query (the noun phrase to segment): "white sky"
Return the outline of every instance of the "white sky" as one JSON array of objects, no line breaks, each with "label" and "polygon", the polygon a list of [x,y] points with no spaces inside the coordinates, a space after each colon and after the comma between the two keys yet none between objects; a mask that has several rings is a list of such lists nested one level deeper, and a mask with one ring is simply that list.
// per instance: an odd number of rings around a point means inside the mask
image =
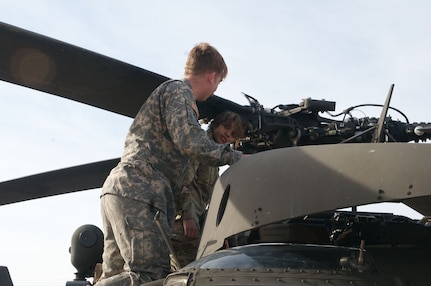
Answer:
[{"label": "white sky", "polygon": [[[428,33],[431,22],[431,1],[344,1],[311,1],[229,1],[130,1],[95,0],[91,1],[16,0],[0,2],[0,21],[52,37],[135,65],[172,78],[181,78],[188,51],[198,42],[206,41],[214,45],[224,56],[229,68],[229,75],[219,88],[216,94],[245,105],[247,100],[239,93],[244,92],[256,98],[266,107],[300,102],[304,98],[325,99],[337,102],[337,113],[350,106],[366,103],[383,104],[391,83],[395,84],[391,105],[402,110],[412,122],[423,121],[430,122],[431,60],[431,38]],[[0,148],[0,182],[45,171],[121,156],[124,137],[131,119],[0,81]],[[101,226],[99,210],[99,189],[9,205],[0,207],[1,232],[0,251],[0,265],[8,266],[15,286],[34,285],[61,285],[75,277],[68,250],[72,233],[81,225],[90,223]],[[362,110],[367,116],[379,116],[380,109]],[[389,112],[396,119],[400,116],[395,113]],[[364,113],[358,112],[357,117],[363,117]]]}]

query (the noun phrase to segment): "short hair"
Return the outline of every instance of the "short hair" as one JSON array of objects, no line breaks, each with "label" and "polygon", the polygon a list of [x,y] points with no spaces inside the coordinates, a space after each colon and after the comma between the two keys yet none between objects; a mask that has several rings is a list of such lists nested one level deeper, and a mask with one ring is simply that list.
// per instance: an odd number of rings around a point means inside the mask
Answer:
[{"label": "short hair", "polygon": [[243,120],[239,114],[230,111],[226,111],[217,115],[211,122],[210,125],[211,130],[213,130],[219,126],[222,125],[227,129],[232,129],[232,135],[235,139],[239,139],[244,137],[245,129]]},{"label": "short hair", "polygon": [[197,75],[209,72],[215,72],[220,75],[221,75],[223,80],[227,75],[228,69],[222,56],[217,50],[208,43],[203,42],[198,44],[189,52],[185,67],[185,75]]}]

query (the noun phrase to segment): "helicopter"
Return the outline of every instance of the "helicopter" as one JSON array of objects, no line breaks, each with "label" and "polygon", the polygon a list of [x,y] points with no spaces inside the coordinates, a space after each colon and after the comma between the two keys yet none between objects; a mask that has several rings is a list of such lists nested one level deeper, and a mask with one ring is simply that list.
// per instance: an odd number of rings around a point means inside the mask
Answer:
[{"label": "helicopter", "polygon": [[[343,112],[347,119],[335,120],[320,117],[319,112],[335,111],[335,102],[307,99],[297,105],[280,105],[269,110],[262,107],[256,99],[248,95],[249,106],[242,106],[217,96],[199,105],[202,119],[209,120],[224,109],[240,113],[248,124],[247,135],[238,142],[238,149],[255,155],[227,170],[216,184],[198,254],[199,259],[165,279],[147,285],[202,285],[214,281],[214,285],[248,285],[252,283],[264,285],[275,285],[293,281],[303,283],[307,281],[349,282],[412,283],[421,284],[427,276],[419,270],[409,273],[400,270],[401,264],[388,264],[387,255],[415,258],[417,265],[429,265],[425,258],[430,255],[428,219],[418,222],[389,214],[381,214],[335,211],[341,208],[374,202],[403,201],[427,216],[429,215],[430,183],[425,170],[429,152],[429,144],[404,144],[410,141],[424,141],[430,138],[430,124],[393,121],[386,116],[393,89],[392,85],[380,118],[353,118],[348,116],[353,107]],[[0,38],[9,40],[1,59],[1,79],[88,104],[124,115],[133,116],[144,94],[148,95],[159,84],[168,78],[3,23],[0,27]],[[99,187],[109,171],[119,160],[114,159],[0,183],[0,204],[6,204],[58,194]],[[373,237],[373,230],[380,227],[393,233],[406,230],[413,234],[412,238],[405,237],[388,242],[392,233]],[[325,232],[321,239],[291,238],[296,234],[314,229]],[[317,189],[335,190],[324,194],[330,197],[325,205],[319,200],[313,203],[311,198]],[[122,89],[127,89],[132,104],[126,104],[115,95]],[[241,206],[239,198],[246,194],[253,195],[253,204]],[[34,63],[45,68],[43,75],[33,73]],[[412,167],[407,170],[396,163],[406,159]],[[67,73],[74,69],[81,77],[77,79]],[[227,217],[237,217],[236,224],[228,224]],[[72,283],[87,282],[81,276]],[[86,228],[83,232],[94,238],[93,233]],[[393,177],[401,172],[412,176]],[[311,258],[305,262],[300,259],[301,255]],[[287,159],[295,162],[295,166],[286,164]],[[269,257],[280,257],[280,264]],[[396,266],[396,272],[390,272],[390,266]],[[18,65],[22,70],[9,70]],[[10,65],[11,58],[16,63],[24,63]],[[29,59],[33,60],[29,66],[25,66]],[[271,199],[259,200],[263,196]],[[291,187],[288,193],[285,186]]]}]

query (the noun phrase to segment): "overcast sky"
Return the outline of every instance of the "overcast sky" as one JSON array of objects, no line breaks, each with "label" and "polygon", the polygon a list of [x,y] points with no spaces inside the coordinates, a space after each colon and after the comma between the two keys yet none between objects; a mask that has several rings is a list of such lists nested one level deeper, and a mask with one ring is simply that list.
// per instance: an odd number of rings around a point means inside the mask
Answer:
[{"label": "overcast sky", "polygon": [[[420,121],[430,122],[431,60],[431,38],[428,33],[431,22],[431,1],[320,1],[226,1],[112,1],[104,0],[82,1],[15,0],[0,2],[0,21],[52,37],[135,65],[172,78],[181,78],[188,51],[198,42],[206,41],[214,45],[223,55],[229,67],[229,75],[217,90],[217,95],[233,100],[240,104],[248,104],[241,92],[248,93],[269,109],[279,104],[296,104],[306,97],[336,101],[337,113],[351,106],[366,103],[383,104],[391,83],[395,84],[391,105],[402,110],[411,122]],[[60,168],[119,157],[122,151],[123,140],[132,119],[0,81],[0,135],[1,181]],[[9,267],[15,286],[34,285],[61,285],[75,277],[68,250],[72,233],[79,225],[91,223],[101,227],[99,208],[99,189],[0,207],[1,230],[0,263]],[[360,110],[355,116],[379,116],[380,108]],[[390,113],[394,119],[401,119],[397,113]],[[418,214],[405,211],[413,216]]]}]

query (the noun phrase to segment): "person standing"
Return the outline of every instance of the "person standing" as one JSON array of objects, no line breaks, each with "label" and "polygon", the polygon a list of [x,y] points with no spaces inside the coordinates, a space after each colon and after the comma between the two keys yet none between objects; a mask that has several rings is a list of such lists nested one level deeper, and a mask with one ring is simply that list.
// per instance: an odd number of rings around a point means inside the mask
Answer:
[{"label": "person standing", "polygon": [[227,67],[221,54],[213,47],[207,43],[200,43],[191,50],[186,61],[184,79],[166,81],[156,88],[143,105],[132,123],[126,136],[123,154],[119,163],[110,173],[103,186],[101,197],[101,208],[104,236],[104,249],[102,267],[103,273],[96,285],[135,285],[163,278],[170,272],[169,251],[154,220],[155,213],[160,212],[159,222],[167,233],[171,235],[175,214],[174,194],[186,184],[183,180],[191,165],[191,159],[213,166],[220,166],[234,163],[242,157],[242,153],[231,148],[229,144],[218,144],[209,138],[198,122],[198,112],[196,101],[204,101],[210,97],[227,74]]},{"label": "person standing", "polygon": [[[219,167],[210,166],[204,163],[195,162],[195,167],[192,171],[197,170],[192,174],[193,178],[191,183],[183,187],[183,189],[175,194],[176,202],[176,218],[172,235],[172,243],[176,256],[180,265],[177,265],[175,259],[171,259],[171,265],[173,270],[177,270],[195,260],[202,229],[205,218],[206,209],[209,203],[214,185],[219,175]],[[244,124],[240,115],[233,112],[227,111],[216,116],[210,123],[207,130],[207,134],[210,139],[220,144],[231,144],[244,136]]]}]

